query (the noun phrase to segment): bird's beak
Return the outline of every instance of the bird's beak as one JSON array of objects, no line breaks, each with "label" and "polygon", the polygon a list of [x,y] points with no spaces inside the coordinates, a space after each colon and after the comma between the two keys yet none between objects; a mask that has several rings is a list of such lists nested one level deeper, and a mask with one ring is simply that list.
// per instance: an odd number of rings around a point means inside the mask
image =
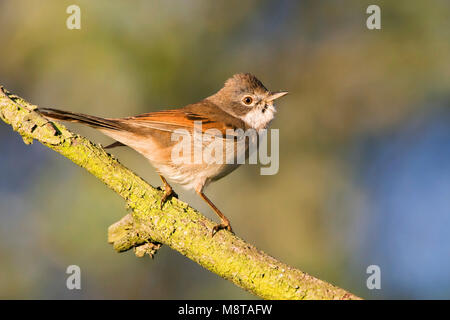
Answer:
[{"label": "bird's beak", "polygon": [[268,98],[266,98],[266,101],[269,102],[273,101],[284,96],[288,94],[288,92],[286,91],[280,91],[276,92],[273,92],[269,94]]}]

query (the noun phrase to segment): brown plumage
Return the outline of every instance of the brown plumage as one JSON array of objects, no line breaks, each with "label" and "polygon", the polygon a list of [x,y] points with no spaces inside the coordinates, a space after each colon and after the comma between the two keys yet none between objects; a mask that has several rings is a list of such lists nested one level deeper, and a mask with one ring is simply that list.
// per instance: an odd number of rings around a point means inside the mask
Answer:
[{"label": "brown plumage", "polygon": [[[226,135],[232,130],[240,129],[244,130],[251,129],[259,130],[267,127],[274,116],[275,109],[272,101],[288,93],[284,92],[272,93],[253,75],[247,73],[235,75],[226,81],[223,88],[211,96],[199,102],[177,109],[147,113],[135,116],[122,118],[106,118],[48,108],[37,109],[45,116],[51,119],[82,123],[97,129],[117,141],[106,147],[108,148],[125,145],[134,149],[146,157],[158,171],[164,184],[165,193],[161,203],[161,207],[173,191],[164,176],[175,182],[180,184],[189,189],[194,189],[211,207],[219,216],[223,222],[213,228],[213,234],[217,231],[224,228],[232,231],[228,220],[203,193],[206,185],[227,175],[239,166],[236,161],[231,163],[224,161],[220,163],[175,163],[172,158],[172,151],[177,142],[173,137],[174,133],[183,130],[191,134],[197,129],[196,125],[201,124],[201,133],[219,132],[213,135],[225,141],[224,150],[233,149],[236,153],[238,145],[233,135]],[[249,148],[246,143],[243,148]]]}]

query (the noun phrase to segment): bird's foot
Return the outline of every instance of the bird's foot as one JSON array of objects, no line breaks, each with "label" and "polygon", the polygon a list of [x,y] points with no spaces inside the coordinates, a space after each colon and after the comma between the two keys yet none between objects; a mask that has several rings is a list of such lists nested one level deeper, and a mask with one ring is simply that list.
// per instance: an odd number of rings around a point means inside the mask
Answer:
[{"label": "bird's foot", "polygon": [[178,198],[178,196],[175,192],[170,186],[168,187],[166,186],[164,190],[164,193],[161,199],[160,208],[161,209],[162,209],[164,205],[167,201],[169,198],[174,197]]},{"label": "bird's foot", "polygon": [[160,176],[164,186],[164,193],[161,199],[160,205],[160,209],[162,209],[165,203],[170,197],[174,197],[178,198],[178,196],[174,191],[170,185],[165,178],[161,175]]},{"label": "bird's foot", "polygon": [[219,231],[223,229],[225,229],[232,233],[233,233],[230,223],[227,221],[225,222],[223,222],[220,224],[215,225],[212,230],[212,237]]}]

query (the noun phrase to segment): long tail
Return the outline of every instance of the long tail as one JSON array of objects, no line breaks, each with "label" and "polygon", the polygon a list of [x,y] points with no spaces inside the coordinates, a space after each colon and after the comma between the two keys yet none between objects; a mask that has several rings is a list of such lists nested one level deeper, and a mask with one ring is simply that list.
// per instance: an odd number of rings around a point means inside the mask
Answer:
[{"label": "long tail", "polygon": [[109,119],[88,115],[79,113],[75,113],[61,110],[49,108],[40,108],[36,110],[46,117],[57,120],[61,120],[71,122],[76,122],[88,125],[95,128],[99,129],[120,130],[124,129],[123,125],[118,121],[113,119]]}]

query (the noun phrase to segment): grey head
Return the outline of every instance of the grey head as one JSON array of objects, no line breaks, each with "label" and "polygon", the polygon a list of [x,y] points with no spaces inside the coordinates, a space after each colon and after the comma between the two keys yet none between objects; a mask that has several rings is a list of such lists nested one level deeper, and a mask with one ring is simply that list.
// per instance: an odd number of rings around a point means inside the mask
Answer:
[{"label": "grey head", "polygon": [[255,76],[249,73],[240,73],[233,76],[226,81],[224,87],[215,94],[207,99],[209,100],[228,113],[242,120],[251,127],[257,130],[266,128],[273,119],[276,111],[274,104],[274,100],[279,98],[289,93],[284,91],[274,92],[269,91]]}]

